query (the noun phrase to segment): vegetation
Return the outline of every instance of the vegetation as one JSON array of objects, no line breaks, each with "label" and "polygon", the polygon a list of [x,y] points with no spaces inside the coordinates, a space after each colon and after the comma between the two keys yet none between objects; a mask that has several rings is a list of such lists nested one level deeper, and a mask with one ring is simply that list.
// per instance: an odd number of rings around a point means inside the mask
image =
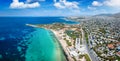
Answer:
[{"label": "vegetation", "polygon": [[69,42],[69,39],[68,41],[65,37],[64,39],[66,42],[68,46],[72,46],[71,42]]},{"label": "vegetation", "polygon": [[85,29],[82,30],[84,30],[86,42],[88,43],[88,34]]},{"label": "vegetation", "polygon": [[116,59],[119,61],[120,61],[120,57],[116,56]]},{"label": "vegetation", "polygon": [[105,34],[106,32],[104,28],[100,28],[99,31]]},{"label": "vegetation", "polygon": [[77,61],[75,57],[73,57],[74,61]]},{"label": "vegetation", "polygon": [[88,55],[87,54],[84,55],[86,59],[86,61],[91,61]]},{"label": "vegetation", "polygon": [[74,33],[74,31],[68,30],[64,32],[73,39],[75,40],[77,37]]},{"label": "vegetation", "polygon": [[79,58],[81,58],[85,55],[79,55]]},{"label": "vegetation", "polygon": [[[115,60],[115,57],[114,56],[110,56],[106,57],[101,56],[102,53],[97,51],[98,50],[96,50],[98,46],[94,47],[93,49],[96,53],[98,56],[98,57],[102,58],[106,60],[113,60],[111,61]],[[105,50],[104,52],[106,53],[108,51]]]},{"label": "vegetation", "polygon": [[68,45],[68,46],[72,46],[71,42],[68,41],[70,40],[66,40],[66,41]]},{"label": "vegetation", "polygon": [[79,58],[85,57],[86,61],[91,61],[88,55],[86,54],[82,55],[79,55]]},{"label": "vegetation", "polygon": [[64,32],[74,40],[77,38],[78,38],[82,35],[80,34],[82,33],[69,30],[67,30]]}]

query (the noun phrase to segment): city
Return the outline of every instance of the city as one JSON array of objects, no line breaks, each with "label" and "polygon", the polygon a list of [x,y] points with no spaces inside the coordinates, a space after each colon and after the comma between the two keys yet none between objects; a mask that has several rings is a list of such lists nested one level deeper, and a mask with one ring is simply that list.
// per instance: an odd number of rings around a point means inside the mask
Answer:
[{"label": "city", "polygon": [[[43,25],[39,24],[34,25],[32,24],[25,24],[28,26],[44,28],[48,30],[51,30],[55,35],[62,46],[64,51],[65,51],[66,54],[69,61],[107,61],[105,60],[109,61],[110,60],[115,61],[115,60],[119,61],[120,59],[120,41],[119,43],[120,37],[120,32],[118,31],[120,31],[119,27],[120,29],[120,23],[119,25],[120,21],[119,20],[120,18],[111,17],[103,16],[98,16],[94,17],[92,17],[88,18],[90,17],[85,18],[87,17],[82,18],[76,17],[70,17],[66,18],[68,19],[80,22],[81,23],[75,24],[68,24],[62,23],[64,24],[59,23],[47,24],[41,24]],[[90,20],[85,20],[88,19]]]}]

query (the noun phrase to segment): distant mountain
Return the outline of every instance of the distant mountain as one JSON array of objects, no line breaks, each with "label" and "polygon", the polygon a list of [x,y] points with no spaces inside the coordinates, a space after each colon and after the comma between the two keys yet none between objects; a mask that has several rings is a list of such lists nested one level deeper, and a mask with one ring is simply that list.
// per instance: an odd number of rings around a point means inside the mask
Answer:
[{"label": "distant mountain", "polygon": [[111,17],[120,18],[120,13],[117,13],[113,14],[103,14],[93,15],[96,16],[106,16]]},{"label": "distant mountain", "polygon": [[117,14],[113,14],[112,16],[118,18],[120,18],[120,13],[115,13]]},{"label": "distant mountain", "polygon": [[99,14],[97,15],[93,15],[96,16],[112,16],[114,14]]}]

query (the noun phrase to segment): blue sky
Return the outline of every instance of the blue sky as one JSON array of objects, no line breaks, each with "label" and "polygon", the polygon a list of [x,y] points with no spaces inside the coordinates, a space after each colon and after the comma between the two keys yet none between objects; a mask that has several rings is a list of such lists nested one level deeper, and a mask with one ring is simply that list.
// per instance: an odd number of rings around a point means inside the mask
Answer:
[{"label": "blue sky", "polygon": [[78,16],[85,15],[83,16],[88,15],[92,15],[106,13],[116,13],[120,11],[120,0],[0,0],[0,16]]}]

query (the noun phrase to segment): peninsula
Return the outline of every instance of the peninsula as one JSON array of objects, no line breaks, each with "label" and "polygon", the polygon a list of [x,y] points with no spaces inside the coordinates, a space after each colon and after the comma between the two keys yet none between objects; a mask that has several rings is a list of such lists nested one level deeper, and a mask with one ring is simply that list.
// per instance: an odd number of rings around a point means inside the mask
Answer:
[{"label": "peninsula", "polygon": [[25,25],[34,27],[43,28],[49,30],[53,32],[60,43],[64,51],[67,56],[65,57],[70,61],[81,61],[79,60],[86,61],[91,61],[91,59],[87,50],[88,50],[87,47],[86,42],[84,38],[84,32],[80,24],[70,24],[58,23],[55,23],[51,24],[27,24]]},{"label": "peninsula", "polygon": [[116,14],[114,14],[110,16],[103,16],[98,15],[89,17],[90,16],[82,17],[68,17],[65,19],[76,21],[81,23],[75,24],[69,24],[61,23],[45,24],[25,24],[28,26],[36,27],[40,28],[44,28],[45,29],[50,30],[54,33],[61,45],[65,53],[66,54],[69,61],[120,61],[120,17],[116,17]]}]

